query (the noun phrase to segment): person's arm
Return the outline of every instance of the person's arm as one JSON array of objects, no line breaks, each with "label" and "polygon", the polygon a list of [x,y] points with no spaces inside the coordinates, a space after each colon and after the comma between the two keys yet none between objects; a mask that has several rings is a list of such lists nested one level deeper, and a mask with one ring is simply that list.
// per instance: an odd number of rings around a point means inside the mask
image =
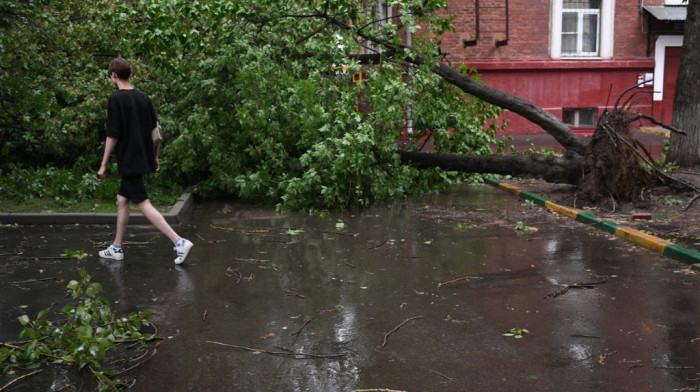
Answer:
[{"label": "person's arm", "polygon": [[154,152],[155,162],[156,172],[159,172],[160,167],[159,162],[159,154],[161,147],[161,142],[159,141],[154,143]]},{"label": "person's arm", "polygon": [[116,145],[118,139],[113,137],[107,136],[105,146],[105,148],[100,168],[97,173],[100,178],[106,179],[107,175],[107,165],[109,161],[109,157],[110,157]]}]

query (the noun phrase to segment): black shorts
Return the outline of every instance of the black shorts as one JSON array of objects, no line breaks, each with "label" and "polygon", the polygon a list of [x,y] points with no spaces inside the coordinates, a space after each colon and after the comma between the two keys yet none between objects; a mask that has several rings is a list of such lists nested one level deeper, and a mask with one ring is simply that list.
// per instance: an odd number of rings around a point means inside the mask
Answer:
[{"label": "black shorts", "polygon": [[144,185],[143,180],[143,176],[129,176],[127,177],[122,177],[118,194],[126,198],[132,202],[138,204],[148,199],[149,198]]}]

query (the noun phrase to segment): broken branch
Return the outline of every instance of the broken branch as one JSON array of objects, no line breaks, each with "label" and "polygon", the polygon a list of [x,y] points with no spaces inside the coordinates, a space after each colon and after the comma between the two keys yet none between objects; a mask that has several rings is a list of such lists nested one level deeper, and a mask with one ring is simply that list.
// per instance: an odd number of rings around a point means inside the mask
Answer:
[{"label": "broken branch", "polygon": [[685,135],[687,136],[686,132],[672,126],[659,121],[652,117],[644,114],[637,114],[637,116],[633,118],[632,122],[642,118],[671,131],[678,134]]},{"label": "broken branch", "polygon": [[548,294],[543,298],[553,298],[564,294],[573,288],[576,289],[593,288],[598,285],[606,283],[606,279],[602,281],[594,282],[581,282],[565,286],[564,288],[553,293]]},{"label": "broken branch", "polygon": [[482,279],[484,278],[473,276],[467,276],[463,277],[448,281],[440,283],[437,286],[437,288],[441,288],[441,287],[446,285],[451,284],[457,283],[465,280],[476,279]]},{"label": "broken branch", "polygon": [[384,335],[383,342],[381,346],[380,347],[382,348],[386,346],[388,337],[391,334],[399,330],[402,326],[406,324],[407,322],[417,320],[415,319],[423,318],[423,316],[416,316],[405,320],[393,329]]},{"label": "broken branch", "polygon": [[45,369],[39,369],[16,378],[8,383],[1,387],[0,386],[0,391],[5,391],[9,388],[15,383],[19,382],[26,378],[33,376],[43,371]]}]

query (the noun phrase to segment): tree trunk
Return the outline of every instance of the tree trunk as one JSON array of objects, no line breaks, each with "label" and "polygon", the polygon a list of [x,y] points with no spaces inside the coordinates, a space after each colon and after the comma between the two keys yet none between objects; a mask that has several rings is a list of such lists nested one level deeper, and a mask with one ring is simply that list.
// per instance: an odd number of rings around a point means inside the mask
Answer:
[{"label": "tree trunk", "polygon": [[547,157],[535,155],[500,155],[468,156],[445,154],[399,151],[402,162],[418,168],[425,168],[438,167],[444,170],[472,173],[511,175],[517,177],[529,177],[538,178],[555,183],[564,183],[577,185],[584,176],[584,161],[583,157],[571,158]]},{"label": "tree trunk", "polygon": [[674,100],[672,122],[673,126],[686,132],[687,136],[675,134],[671,135],[667,161],[677,163],[683,167],[689,167],[700,166],[700,111],[700,0],[692,0],[687,2],[687,12],[680,65]]},{"label": "tree trunk", "polygon": [[625,110],[615,109],[602,117],[590,142],[585,148],[585,156],[570,154],[562,158],[533,155],[514,155],[459,156],[459,155],[399,151],[402,162],[418,168],[427,168],[438,167],[444,170],[471,173],[510,175],[516,177],[532,177],[555,183],[568,183],[579,187],[577,194],[580,199],[594,202],[609,198],[624,200],[632,200],[643,198],[642,194],[646,188],[654,184],[658,179],[642,164],[635,140],[631,133],[630,126],[638,117],[634,114]]}]

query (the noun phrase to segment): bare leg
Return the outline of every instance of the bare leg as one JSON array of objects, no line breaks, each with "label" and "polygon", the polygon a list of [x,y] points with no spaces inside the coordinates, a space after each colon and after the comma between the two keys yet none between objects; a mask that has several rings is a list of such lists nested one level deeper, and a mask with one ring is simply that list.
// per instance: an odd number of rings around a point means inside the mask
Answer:
[{"label": "bare leg", "polygon": [[122,245],[123,243],[129,219],[130,211],[129,200],[124,197],[120,195],[117,195],[118,206],[117,219],[117,224],[115,238],[114,243],[117,244]]},{"label": "bare leg", "polygon": [[174,243],[179,237],[178,235],[167,222],[160,212],[153,206],[149,199],[147,199],[137,205],[137,207],[146,218],[158,229],[164,234]]}]

